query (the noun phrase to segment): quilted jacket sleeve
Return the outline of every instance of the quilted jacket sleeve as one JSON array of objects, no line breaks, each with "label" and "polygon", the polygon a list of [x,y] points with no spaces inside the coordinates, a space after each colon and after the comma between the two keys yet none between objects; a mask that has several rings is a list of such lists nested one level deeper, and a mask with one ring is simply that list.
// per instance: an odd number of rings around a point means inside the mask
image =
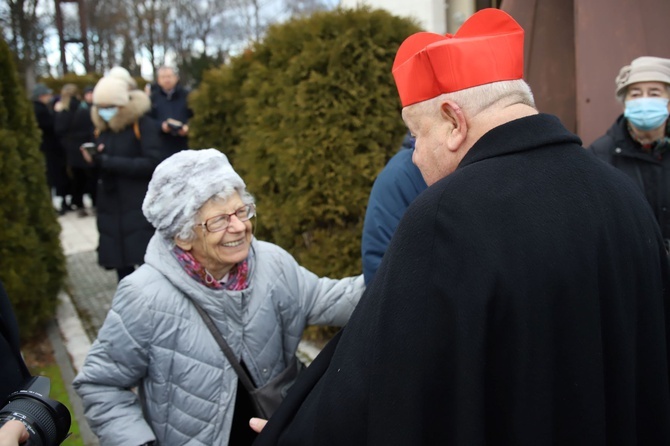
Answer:
[{"label": "quilted jacket sleeve", "polygon": [[295,260],[291,259],[294,264],[287,269],[293,277],[289,279],[289,283],[293,283],[297,289],[293,292],[300,300],[299,304],[309,325],[326,325],[341,326],[345,325],[365,290],[363,275],[349,277],[341,279],[332,279],[325,277],[320,277],[303,267],[299,266]]},{"label": "quilted jacket sleeve", "polygon": [[131,389],[138,385],[147,372],[152,325],[149,309],[145,306],[140,289],[132,289],[129,281],[123,281],[117,290],[111,308],[94,344],[88,354],[81,370],[72,384],[83,401],[86,417],[93,431],[100,439],[101,444],[108,446],[121,445],[129,446],[142,444],[155,440],[155,436],[142,414],[141,405],[137,396]]}]

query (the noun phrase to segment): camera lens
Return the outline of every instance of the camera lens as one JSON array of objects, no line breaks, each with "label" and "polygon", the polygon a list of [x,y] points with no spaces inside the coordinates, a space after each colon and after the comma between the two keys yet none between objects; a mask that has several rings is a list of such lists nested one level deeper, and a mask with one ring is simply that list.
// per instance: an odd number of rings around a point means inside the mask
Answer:
[{"label": "camera lens", "polygon": [[0,426],[13,419],[23,422],[30,435],[27,445],[36,446],[57,446],[67,437],[71,422],[70,414],[66,407],[60,403],[37,394],[24,391],[19,391],[11,395],[8,403],[0,412]]}]

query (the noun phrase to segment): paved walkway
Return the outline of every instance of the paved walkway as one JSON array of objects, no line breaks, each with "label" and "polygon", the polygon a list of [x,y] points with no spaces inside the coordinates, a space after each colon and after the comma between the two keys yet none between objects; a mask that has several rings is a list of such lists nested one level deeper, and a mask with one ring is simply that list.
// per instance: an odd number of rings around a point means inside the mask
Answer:
[{"label": "paved walkway", "polygon": [[[50,336],[55,350],[64,352],[57,358],[68,385],[82,365],[88,351],[109,310],[117,286],[117,278],[115,270],[106,270],[97,265],[97,253],[98,235],[95,216],[79,217],[76,212],[69,212],[58,218],[62,228],[61,241],[66,256],[68,273],[64,291],[59,294],[59,306],[57,316],[58,330],[61,336]],[[74,415],[82,427],[82,436],[87,446],[97,445],[97,441],[87,426],[81,410],[81,402],[69,386],[70,398],[73,402]],[[307,342],[302,341],[297,354],[303,362],[310,363],[320,350]],[[69,358],[70,363],[64,362],[62,358]]]}]

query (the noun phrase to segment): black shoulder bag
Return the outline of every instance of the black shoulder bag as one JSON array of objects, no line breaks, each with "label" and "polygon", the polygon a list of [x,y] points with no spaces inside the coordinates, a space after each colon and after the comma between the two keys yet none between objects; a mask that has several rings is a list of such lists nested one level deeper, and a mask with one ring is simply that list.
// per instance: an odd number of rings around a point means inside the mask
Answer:
[{"label": "black shoulder bag", "polygon": [[294,383],[299,373],[304,367],[297,357],[277,376],[262,387],[256,388],[248,374],[244,370],[232,351],[210,317],[196,302],[192,300],[195,307],[222,350],[224,354],[232,366],[245,389],[247,390],[251,397],[256,415],[261,418],[269,419],[286,395],[287,391]]}]

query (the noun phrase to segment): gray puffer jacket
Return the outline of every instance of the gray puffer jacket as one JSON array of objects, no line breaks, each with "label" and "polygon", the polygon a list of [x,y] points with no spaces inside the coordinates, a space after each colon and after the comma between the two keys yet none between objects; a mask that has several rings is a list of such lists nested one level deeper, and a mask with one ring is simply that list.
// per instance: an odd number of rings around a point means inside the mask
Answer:
[{"label": "gray puffer jacket", "polygon": [[[111,309],[73,385],[83,401],[87,420],[103,446],[114,445],[132,446],[155,440],[161,445],[227,445],[232,421],[237,388],[237,376],[187,296],[200,304],[209,314],[232,349],[245,364],[257,385],[263,385],[281,372],[293,358],[306,324],[342,326],[346,323],[364,290],[363,276],[337,280],[319,277],[297,264],[291,255],[276,245],[254,240],[250,252],[250,287],[242,291],[215,290],[205,287],[186,274],[173,255],[171,242],[155,234],[147,249],[146,263],[121,282],[114,297]],[[142,402],[130,388],[139,387]]]}]

